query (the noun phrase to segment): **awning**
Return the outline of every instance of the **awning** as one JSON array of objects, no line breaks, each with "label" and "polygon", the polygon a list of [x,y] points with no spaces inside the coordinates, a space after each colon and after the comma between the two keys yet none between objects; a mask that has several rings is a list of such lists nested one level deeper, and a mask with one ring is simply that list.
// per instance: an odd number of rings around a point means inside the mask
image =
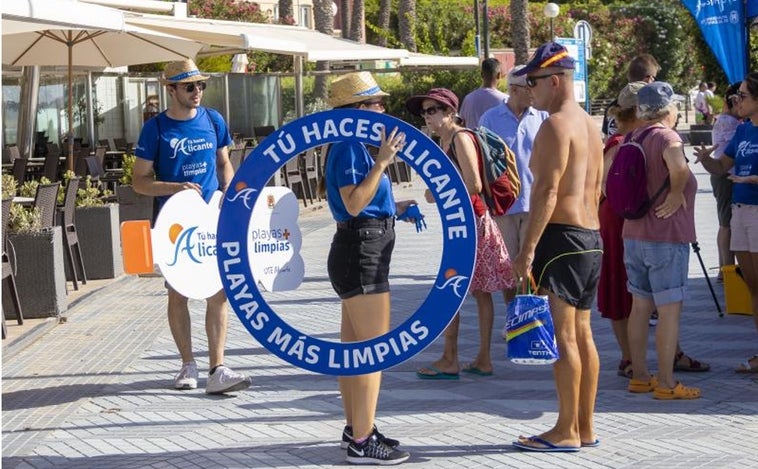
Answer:
[{"label": "awning", "polygon": [[460,68],[464,69],[471,68],[479,68],[479,60],[477,57],[461,56],[440,56],[415,53],[410,53],[408,57],[400,59],[400,67],[439,67]]},{"label": "awning", "polygon": [[117,31],[123,30],[125,25],[123,13],[118,10],[106,7],[78,2],[73,0],[8,0],[2,2],[2,34],[16,34],[50,28],[76,28],[110,30]]},{"label": "awning", "polygon": [[212,19],[190,18],[180,18],[172,16],[141,14],[125,12],[126,22],[146,28],[191,39],[208,45],[200,54],[233,53],[248,50],[256,50],[280,54],[298,56],[309,62],[320,61],[395,60],[408,57],[410,53],[404,49],[394,49],[375,46],[337,38],[304,27],[256,23],[247,23]]}]

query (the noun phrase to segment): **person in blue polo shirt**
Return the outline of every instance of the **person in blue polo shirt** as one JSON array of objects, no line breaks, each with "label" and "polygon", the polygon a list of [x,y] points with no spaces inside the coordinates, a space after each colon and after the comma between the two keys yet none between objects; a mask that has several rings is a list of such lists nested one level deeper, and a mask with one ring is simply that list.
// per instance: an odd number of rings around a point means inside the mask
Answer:
[{"label": "person in blue polo shirt", "polygon": [[[170,99],[169,108],[145,123],[134,151],[136,158],[133,173],[134,191],[156,197],[159,209],[171,195],[187,189],[197,190],[207,202],[216,190],[226,190],[233,177],[233,169],[228,157],[227,146],[232,142],[226,123],[217,111],[199,106],[209,77],[202,74],[191,59],[167,64],[162,80]],[[218,394],[241,390],[250,386],[252,379],[223,365],[227,326],[226,296],[223,289],[206,300],[206,329],[209,351],[209,375],[206,386],[206,393]],[[174,381],[175,389],[196,389],[198,382],[198,369],[193,355],[191,337],[191,324],[187,299],[168,285],[168,323],[182,360],[182,366]]]}]

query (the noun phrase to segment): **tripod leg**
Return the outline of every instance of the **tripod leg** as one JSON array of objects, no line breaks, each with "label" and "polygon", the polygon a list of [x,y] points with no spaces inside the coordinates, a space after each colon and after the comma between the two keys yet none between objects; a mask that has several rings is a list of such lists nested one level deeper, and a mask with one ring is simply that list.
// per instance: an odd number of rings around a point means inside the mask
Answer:
[{"label": "tripod leg", "polygon": [[700,254],[700,250],[699,246],[697,242],[693,242],[691,245],[693,250],[697,256],[705,277],[707,283],[718,312],[719,313],[719,317],[723,317],[723,312],[720,305],[714,290],[702,258]]}]

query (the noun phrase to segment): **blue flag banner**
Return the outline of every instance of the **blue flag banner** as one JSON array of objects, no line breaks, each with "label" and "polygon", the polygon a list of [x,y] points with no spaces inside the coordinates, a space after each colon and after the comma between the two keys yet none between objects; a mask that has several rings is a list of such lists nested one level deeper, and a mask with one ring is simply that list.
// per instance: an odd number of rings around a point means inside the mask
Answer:
[{"label": "blue flag banner", "polygon": [[[746,21],[743,0],[682,0],[683,4],[688,8],[700,28],[704,38],[722,67],[730,83],[734,83],[743,80],[747,73],[746,52],[747,45],[746,30]],[[752,4],[757,2],[747,2]]]},{"label": "blue flag banner", "polygon": [[747,17],[749,18],[753,18],[757,16],[758,16],[758,0],[747,0]]}]

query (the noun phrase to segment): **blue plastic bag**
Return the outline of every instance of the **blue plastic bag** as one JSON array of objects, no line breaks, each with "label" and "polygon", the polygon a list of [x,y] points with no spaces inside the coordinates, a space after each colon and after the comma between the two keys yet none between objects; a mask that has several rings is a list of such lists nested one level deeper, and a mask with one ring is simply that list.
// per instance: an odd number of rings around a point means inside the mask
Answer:
[{"label": "blue plastic bag", "polygon": [[512,363],[535,365],[545,365],[554,363],[559,357],[554,327],[547,296],[532,295],[532,289],[536,290],[533,279],[530,275],[530,280],[519,288],[520,292],[507,306],[506,323],[507,357]]}]

